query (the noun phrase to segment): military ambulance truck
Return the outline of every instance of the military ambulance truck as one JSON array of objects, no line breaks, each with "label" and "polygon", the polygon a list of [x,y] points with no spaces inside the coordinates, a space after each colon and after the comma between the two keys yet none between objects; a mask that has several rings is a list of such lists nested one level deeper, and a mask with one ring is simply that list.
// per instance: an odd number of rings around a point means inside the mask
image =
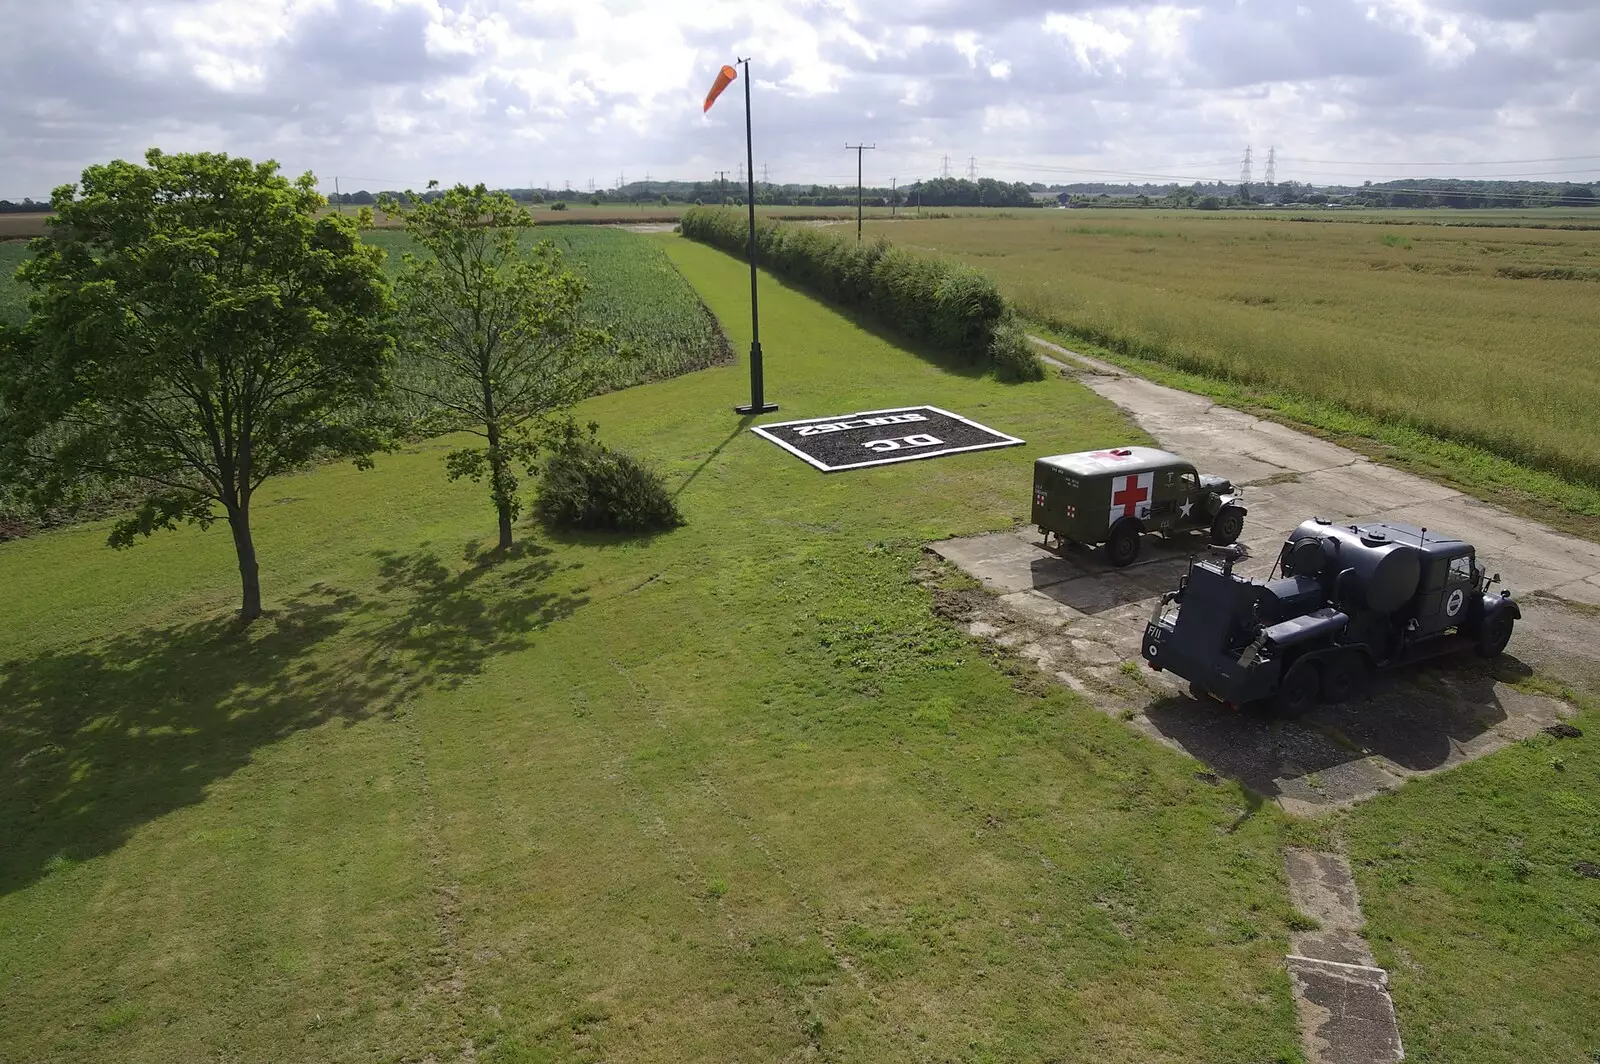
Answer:
[{"label": "military ambulance truck", "polygon": [[1047,547],[1053,535],[1059,547],[1071,543],[1106,546],[1108,560],[1118,568],[1136,561],[1143,533],[1156,532],[1166,536],[1197,530],[1208,532],[1212,545],[1232,545],[1241,533],[1246,512],[1241,493],[1224,477],[1199,474],[1189,461],[1159,449],[1137,446],[1043,457],[1035,461],[1031,520],[1044,535]]}]

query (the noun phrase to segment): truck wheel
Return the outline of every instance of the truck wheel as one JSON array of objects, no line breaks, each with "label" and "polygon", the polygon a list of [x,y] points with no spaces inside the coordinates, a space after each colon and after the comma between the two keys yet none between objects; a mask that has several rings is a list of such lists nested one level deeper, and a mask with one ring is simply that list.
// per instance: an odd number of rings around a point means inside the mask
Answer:
[{"label": "truck wheel", "polygon": [[1130,520],[1124,520],[1113,529],[1106,546],[1108,557],[1114,567],[1124,567],[1132,563],[1138,557],[1140,546],[1140,535],[1136,526]]},{"label": "truck wheel", "polygon": [[1480,656],[1487,658],[1495,657],[1504,651],[1511,637],[1514,626],[1514,619],[1509,612],[1503,610],[1492,619],[1486,622],[1478,633],[1475,649]]},{"label": "truck wheel", "polygon": [[1220,546],[1232,545],[1243,531],[1244,515],[1236,506],[1226,506],[1219,512],[1210,529],[1210,541],[1213,545]]},{"label": "truck wheel", "polygon": [[1313,706],[1319,695],[1321,684],[1320,670],[1315,662],[1300,659],[1292,665],[1284,676],[1272,701],[1273,708],[1282,715],[1293,717],[1302,715]]},{"label": "truck wheel", "polygon": [[1349,701],[1359,696],[1365,687],[1368,677],[1367,661],[1359,652],[1343,652],[1324,662],[1322,669],[1320,694],[1323,701],[1329,704],[1337,704]]}]

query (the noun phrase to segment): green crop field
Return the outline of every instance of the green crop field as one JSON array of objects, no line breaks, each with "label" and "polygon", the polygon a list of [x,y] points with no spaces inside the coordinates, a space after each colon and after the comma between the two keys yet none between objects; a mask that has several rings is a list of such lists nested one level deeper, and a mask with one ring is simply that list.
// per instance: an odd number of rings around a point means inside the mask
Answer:
[{"label": "green crop field", "polygon": [[[869,224],[897,242],[947,253],[991,272],[1024,314],[1061,332],[1182,370],[1338,404],[1344,409],[1481,447],[1494,454],[1589,485],[1600,484],[1600,435],[1593,431],[1600,395],[1600,231],[1415,225],[1409,211],[1347,220],[1299,222],[1247,214],[1075,210],[1022,213],[1014,217]],[[1525,213],[1532,224],[1600,224],[1600,212]]]},{"label": "green crop field", "polygon": [[26,242],[11,242],[0,242],[0,321],[20,321],[27,316],[26,299],[27,289],[13,280],[14,273],[28,254]]},{"label": "green crop field", "polygon": [[[607,388],[619,388],[681,374],[733,357],[717,322],[656,242],[618,228],[587,226],[559,227],[538,226],[533,239],[552,242],[561,250],[565,264],[591,285],[585,299],[585,316],[613,338],[603,375]],[[401,255],[412,247],[409,237],[395,229],[365,232],[364,239],[387,250],[386,266],[393,274],[401,268]]]},{"label": "green crop field", "polygon": [[[720,329],[690,285],[680,275],[657,243],[614,227],[538,227],[536,239],[553,241],[562,251],[566,263],[591,284],[585,310],[589,320],[610,332],[614,342],[605,376],[608,387],[624,387],[701,368],[732,357]],[[0,242],[0,316],[25,317],[26,288],[14,280],[14,272],[27,255],[27,242]],[[412,246],[405,234],[391,229],[366,232],[365,239],[388,252],[386,265],[392,274],[400,269],[400,255]]]}]

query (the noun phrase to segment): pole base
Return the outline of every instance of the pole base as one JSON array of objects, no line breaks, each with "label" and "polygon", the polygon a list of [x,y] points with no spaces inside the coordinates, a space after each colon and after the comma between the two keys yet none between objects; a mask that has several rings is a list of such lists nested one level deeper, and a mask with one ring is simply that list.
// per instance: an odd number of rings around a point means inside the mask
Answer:
[{"label": "pole base", "polygon": [[774,403],[764,403],[758,406],[751,404],[741,405],[734,408],[737,413],[744,415],[752,415],[775,411],[779,409],[778,405]]}]

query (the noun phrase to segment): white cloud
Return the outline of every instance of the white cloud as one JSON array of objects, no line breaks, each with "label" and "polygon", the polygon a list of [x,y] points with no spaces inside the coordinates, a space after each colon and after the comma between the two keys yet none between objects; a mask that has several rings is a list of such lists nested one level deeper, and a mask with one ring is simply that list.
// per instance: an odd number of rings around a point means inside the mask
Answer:
[{"label": "white cloud", "polygon": [[700,178],[742,162],[743,86],[739,84],[704,118],[699,105],[719,65],[752,55],[757,158],[777,180],[853,180],[834,145],[862,138],[880,145],[867,165],[904,182],[974,154],[990,176],[1071,180],[1076,170],[1229,178],[1246,143],[1279,147],[1279,176],[1307,180],[1409,176],[1361,160],[1527,158],[1600,154],[1600,137],[1589,120],[1600,97],[1600,14],[1590,0],[1183,0],[1102,4],[1089,0],[902,0],[888,7],[847,0],[448,0],[57,0],[12,6],[0,57],[0,196],[41,195],[95,161],[139,155],[145,147],[210,148],[280,160],[290,172],[381,175],[357,183],[424,183],[427,179],[609,184],[617,172]]}]

